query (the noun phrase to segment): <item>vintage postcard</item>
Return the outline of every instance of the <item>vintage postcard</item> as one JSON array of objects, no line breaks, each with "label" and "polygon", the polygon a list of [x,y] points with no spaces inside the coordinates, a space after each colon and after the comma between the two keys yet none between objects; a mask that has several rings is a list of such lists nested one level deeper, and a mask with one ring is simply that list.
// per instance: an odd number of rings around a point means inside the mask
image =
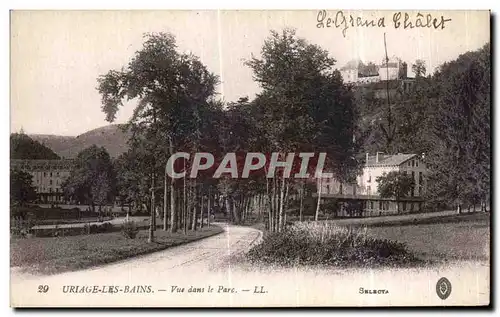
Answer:
[{"label": "vintage postcard", "polygon": [[12,307],[322,307],[489,306],[491,301],[490,215],[491,211],[491,52],[489,11],[355,11],[322,8],[304,11],[242,11],[220,10],[192,11],[11,11],[10,258],[10,303]]}]

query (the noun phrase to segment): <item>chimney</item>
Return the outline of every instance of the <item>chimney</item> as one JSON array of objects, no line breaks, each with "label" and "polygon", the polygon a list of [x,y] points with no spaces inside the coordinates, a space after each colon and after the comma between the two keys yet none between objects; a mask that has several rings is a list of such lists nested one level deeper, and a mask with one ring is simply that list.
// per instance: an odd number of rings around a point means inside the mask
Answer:
[{"label": "chimney", "polygon": [[379,153],[382,154],[384,153],[382,152],[376,152],[376,163],[380,162],[379,161]]}]

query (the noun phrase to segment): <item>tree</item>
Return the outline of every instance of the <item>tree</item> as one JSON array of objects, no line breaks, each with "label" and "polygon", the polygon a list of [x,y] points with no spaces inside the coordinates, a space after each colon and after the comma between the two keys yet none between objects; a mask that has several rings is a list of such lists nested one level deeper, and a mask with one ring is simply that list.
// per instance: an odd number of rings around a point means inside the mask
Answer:
[{"label": "tree", "polygon": [[102,206],[114,201],[116,185],[116,177],[110,157],[104,147],[98,147],[94,145],[81,151],[77,156],[75,164],[75,168],[71,171],[70,175],[62,184],[63,191],[68,195],[72,196],[82,203],[88,204],[92,207],[92,211],[95,212],[95,206],[97,205],[100,213]]},{"label": "tree", "polygon": [[480,203],[484,206],[489,200],[490,195],[491,127],[491,107],[490,92],[491,86],[490,43],[478,50],[462,54],[456,60],[443,64],[432,77],[432,81],[438,92],[431,102],[436,110],[433,118],[432,141],[432,148],[428,156],[428,162],[431,172],[429,176],[430,194],[431,201],[440,201],[450,205],[460,206],[465,203],[474,206]]},{"label": "tree", "polygon": [[395,198],[398,206],[397,210],[399,211],[399,199],[407,196],[413,189],[415,185],[414,180],[411,175],[401,172],[393,171],[376,178],[376,182],[378,183],[378,192],[382,198]]},{"label": "tree", "polygon": [[416,77],[424,77],[426,74],[426,66],[425,61],[422,60],[418,58],[412,66],[412,70]]},{"label": "tree", "polygon": [[[165,33],[149,33],[144,36],[145,40],[141,50],[137,51],[125,69],[118,71],[112,70],[98,78],[98,89],[102,97],[102,109],[108,121],[112,122],[124,100],[139,100],[129,124],[133,132],[131,146],[139,148],[142,156],[141,172],[149,176],[151,201],[149,242],[154,240],[156,198],[158,176],[163,174],[168,156],[176,152],[193,149],[193,142],[198,142],[200,138],[201,109],[208,107],[215,94],[215,88],[219,78],[208,70],[195,55],[177,53],[174,35]],[[178,223],[176,204],[176,180],[170,179],[171,231],[176,232]]]},{"label": "tree", "polygon": [[[353,137],[355,128],[356,112],[352,102],[353,96],[349,88],[344,86],[340,73],[334,69],[335,61],[327,51],[296,36],[295,30],[285,29],[281,32],[271,31],[271,35],[264,41],[260,58],[253,57],[245,63],[253,70],[254,78],[262,88],[262,92],[257,96],[255,103],[259,110],[258,125],[268,143],[268,152],[280,152],[283,156],[279,159],[283,160],[285,153],[313,151],[327,153],[327,167],[341,177],[348,177],[355,166]],[[285,210],[287,194],[290,184],[282,175],[278,174],[278,179],[274,179],[270,192],[270,219],[276,216],[275,230],[280,231],[284,228]]]},{"label": "tree", "polygon": [[10,135],[10,159],[59,159],[60,157],[51,150],[39,142],[32,139],[27,135],[23,133],[14,133]]},{"label": "tree", "polygon": [[22,206],[36,198],[36,193],[35,189],[32,185],[32,175],[27,172],[22,171],[15,169],[10,169],[10,206]]}]

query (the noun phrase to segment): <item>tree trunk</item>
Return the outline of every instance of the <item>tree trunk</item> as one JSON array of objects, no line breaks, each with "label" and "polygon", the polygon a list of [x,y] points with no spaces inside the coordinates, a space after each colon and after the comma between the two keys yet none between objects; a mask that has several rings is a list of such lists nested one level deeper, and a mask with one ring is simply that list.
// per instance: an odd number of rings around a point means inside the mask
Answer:
[{"label": "tree trunk", "polygon": [[290,184],[291,183],[287,182],[285,188],[284,206],[283,207],[284,211],[283,228],[287,227],[286,226],[287,217],[287,213],[289,197],[289,192]]},{"label": "tree trunk", "polygon": [[[177,230],[177,221],[178,223],[177,215],[176,204],[174,183],[176,179],[172,178],[171,177],[170,188],[170,214],[171,212],[170,219],[171,223],[170,226],[170,231],[174,234]],[[169,153],[174,153],[173,144],[172,138],[170,136],[169,138]],[[172,170],[173,168],[173,161],[172,163]]]},{"label": "tree trunk", "polygon": [[225,194],[224,199],[224,203],[226,210],[227,215],[229,216],[232,221],[233,214],[231,209],[230,200],[227,194],[226,196]]},{"label": "tree trunk", "polygon": [[285,179],[283,175],[282,178],[280,186],[280,200],[279,205],[280,203],[279,212],[279,223],[278,232],[282,232],[284,228],[284,213],[285,185]]},{"label": "tree trunk", "polygon": [[168,230],[168,221],[167,202],[167,197],[168,193],[167,186],[167,175],[165,172],[164,179],[164,193],[163,212],[163,230],[166,231]]},{"label": "tree trunk", "polygon": [[230,202],[232,204],[231,208],[232,208],[233,215],[235,224],[240,224],[240,216],[238,210],[235,205],[235,200],[233,199],[231,199]]},{"label": "tree trunk", "polygon": [[194,231],[196,231],[197,227],[197,206],[198,208],[197,199],[197,194],[196,181],[194,185],[192,200],[193,204],[192,211],[192,224],[191,229]]},{"label": "tree trunk", "polygon": [[204,197],[202,193],[200,195],[200,223],[199,228],[202,229],[203,227],[203,210],[204,206],[203,201],[204,203]]},{"label": "tree trunk", "polygon": [[207,205],[207,213],[208,217],[207,222],[207,226],[210,227],[211,215],[211,190],[209,186],[208,200]]},{"label": "tree trunk", "polygon": [[183,231],[185,235],[187,233],[188,219],[188,206],[186,194],[186,178],[184,178],[183,191],[183,216],[182,221]]},{"label": "tree trunk", "polygon": [[273,216],[272,209],[273,205],[271,197],[271,193],[269,190],[269,179],[266,178],[266,188],[267,194],[268,200],[267,198],[268,210],[268,227],[269,231],[273,232]]},{"label": "tree trunk", "polygon": [[299,195],[300,195],[300,199],[299,214],[299,221],[302,222],[303,220],[303,206],[304,190],[305,186],[304,185],[305,181],[303,179],[301,182],[301,187]]},{"label": "tree trunk", "polygon": [[319,213],[321,200],[322,186],[322,178],[320,175],[318,191],[318,196],[316,209],[315,216],[315,221],[318,221],[319,219]]},{"label": "tree trunk", "polygon": [[151,196],[151,203],[150,220],[149,233],[148,238],[148,242],[150,243],[154,242],[154,236],[155,214],[155,176],[153,172],[152,177]]}]

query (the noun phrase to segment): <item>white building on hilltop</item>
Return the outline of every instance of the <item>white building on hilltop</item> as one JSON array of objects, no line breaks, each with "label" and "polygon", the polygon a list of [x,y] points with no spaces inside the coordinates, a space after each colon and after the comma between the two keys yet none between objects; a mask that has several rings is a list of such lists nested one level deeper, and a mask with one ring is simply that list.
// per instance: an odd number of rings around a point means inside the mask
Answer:
[{"label": "white building on hilltop", "polygon": [[352,60],[339,70],[342,76],[344,83],[363,84],[367,84],[379,82],[381,81],[406,79],[408,74],[410,73],[408,64],[395,57],[391,57],[388,62],[384,61],[381,65],[376,65],[372,63],[366,65],[360,60]]}]

